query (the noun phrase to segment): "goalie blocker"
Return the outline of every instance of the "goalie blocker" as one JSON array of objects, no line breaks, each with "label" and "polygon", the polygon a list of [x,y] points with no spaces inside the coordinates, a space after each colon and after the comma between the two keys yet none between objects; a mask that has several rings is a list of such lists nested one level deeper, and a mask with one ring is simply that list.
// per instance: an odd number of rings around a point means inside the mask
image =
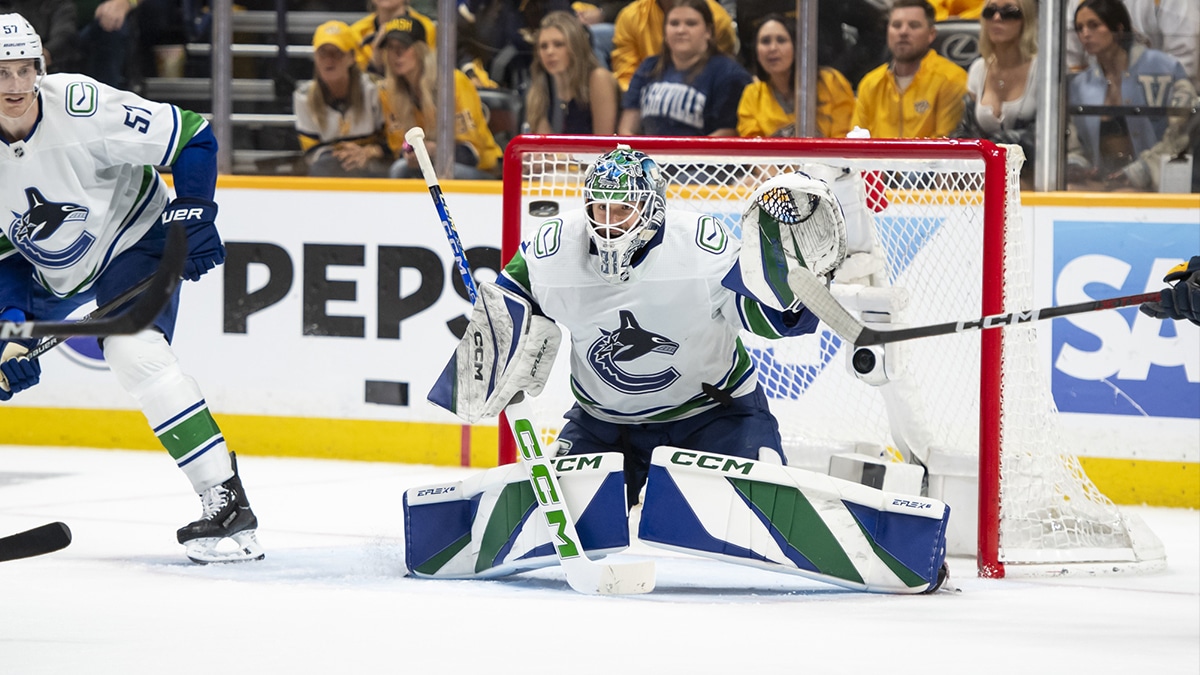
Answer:
[{"label": "goalie blocker", "polygon": [[429,393],[428,400],[436,405],[452,412],[469,423],[497,416],[518,394],[537,396],[543,389],[561,341],[561,331],[552,320],[533,314],[528,301],[490,282],[480,286],[469,324],[454,354]]}]

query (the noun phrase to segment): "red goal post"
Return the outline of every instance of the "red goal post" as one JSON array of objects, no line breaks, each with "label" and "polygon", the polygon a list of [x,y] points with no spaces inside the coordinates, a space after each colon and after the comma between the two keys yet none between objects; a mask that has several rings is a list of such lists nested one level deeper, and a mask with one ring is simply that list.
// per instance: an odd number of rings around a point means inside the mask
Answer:
[{"label": "red goal post", "polygon": [[[892,140],[554,136],[522,135],[509,142],[504,161],[502,260],[506,262],[545,215],[582,207],[581,178],[591,160],[623,143],[650,155],[674,177],[668,189],[668,206],[715,214],[733,232],[747,197],[765,176],[788,170],[865,173],[874,213],[876,250],[887,259],[887,288],[900,289],[909,297],[903,320],[913,325],[968,319],[1032,308],[1030,240],[1021,224],[1019,190],[1020,150],[980,140]],[[1127,519],[1090,483],[1074,456],[1054,446],[1057,440],[1035,438],[1058,414],[1038,372],[1035,326],[914,340],[904,361],[913,381],[900,398],[913,399],[918,421],[896,414],[895,395],[882,397],[834,363],[846,346],[822,324],[817,335],[759,345],[753,336],[744,337],[780,423],[789,463],[823,471],[832,452],[896,448],[896,421],[900,416],[939,452],[977,455],[978,476],[977,531],[974,544],[981,576],[1002,577],[1008,564],[1037,574],[1065,564],[1130,566],[1161,557],[1161,547],[1139,552]],[[553,420],[573,404],[565,388],[549,388],[537,402],[547,440],[558,431]],[[501,434],[500,463],[516,461],[512,440]],[[551,381],[566,382],[568,367],[561,353]]]}]

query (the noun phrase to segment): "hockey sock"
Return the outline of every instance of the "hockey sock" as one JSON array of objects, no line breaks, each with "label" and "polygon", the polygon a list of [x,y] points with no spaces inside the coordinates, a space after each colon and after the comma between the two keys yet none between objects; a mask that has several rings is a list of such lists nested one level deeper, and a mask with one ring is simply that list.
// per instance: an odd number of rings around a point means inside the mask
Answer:
[{"label": "hockey sock", "polygon": [[155,331],[144,331],[132,336],[115,336],[107,338],[104,343],[105,358],[121,385],[135,398],[159,440],[191,482],[197,493],[224,482],[234,475],[223,435],[211,414],[196,381],[183,373],[171,348],[161,334]]}]

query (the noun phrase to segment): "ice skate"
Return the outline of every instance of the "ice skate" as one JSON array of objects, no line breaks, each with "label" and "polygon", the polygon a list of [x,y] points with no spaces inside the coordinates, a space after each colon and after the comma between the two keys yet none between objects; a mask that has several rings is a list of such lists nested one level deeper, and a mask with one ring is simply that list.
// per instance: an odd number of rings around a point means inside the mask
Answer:
[{"label": "ice skate", "polygon": [[921,594],[932,594],[942,592],[957,593],[962,591],[950,580],[949,565],[944,561],[939,569],[937,578],[934,584]]},{"label": "ice skate", "polygon": [[186,547],[188,559],[201,564],[224,562],[239,562],[264,559],[265,553],[256,538],[257,519],[251,509],[236,471],[236,461],[234,461],[234,476],[219,485],[211,487],[199,495],[203,509],[203,517],[177,530],[177,540]]}]

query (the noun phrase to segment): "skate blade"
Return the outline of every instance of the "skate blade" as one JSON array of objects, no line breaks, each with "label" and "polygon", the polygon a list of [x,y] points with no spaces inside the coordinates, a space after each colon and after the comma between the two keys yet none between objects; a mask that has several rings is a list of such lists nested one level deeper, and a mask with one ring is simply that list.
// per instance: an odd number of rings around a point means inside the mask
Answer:
[{"label": "skate blade", "polygon": [[218,537],[194,539],[185,544],[187,558],[198,564],[247,562],[264,559],[266,553],[257,540],[255,530],[245,530],[224,538]]}]

